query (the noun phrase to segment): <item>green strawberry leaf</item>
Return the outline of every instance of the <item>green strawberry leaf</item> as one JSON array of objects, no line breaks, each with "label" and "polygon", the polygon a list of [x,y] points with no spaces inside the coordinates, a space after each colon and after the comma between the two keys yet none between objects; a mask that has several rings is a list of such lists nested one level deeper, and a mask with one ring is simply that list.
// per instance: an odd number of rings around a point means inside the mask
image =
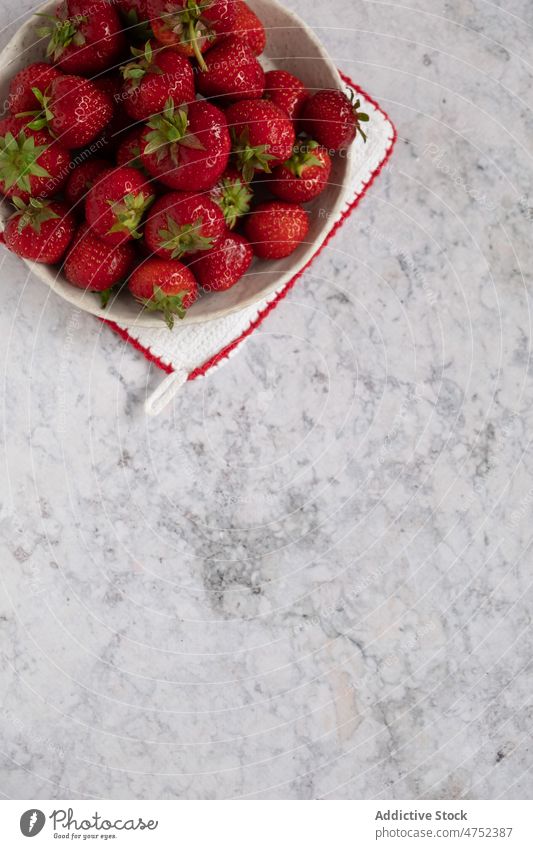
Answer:
[{"label": "green strawberry leaf", "polygon": [[125,233],[136,239],[142,238],[142,233],[138,228],[145,212],[155,199],[155,195],[146,196],[142,192],[136,195],[132,193],[125,196],[122,200],[117,202],[109,200],[108,203],[112,208],[115,221],[111,228],[107,231],[108,234],[117,233]]},{"label": "green strawberry leaf", "polygon": [[187,105],[183,105],[176,109],[171,98],[166,103],[163,112],[152,117],[147,124],[151,131],[146,136],[147,144],[144,150],[145,154],[157,153],[160,161],[169,151],[173,160],[178,164],[179,160],[179,145],[200,150],[206,149],[193,134],[187,132],[189,123]]},{"label": "green strawberry leaf", "polygon": [[364,113],[359,111],[361,104],[360,99],[355,99],[356,97],[355,92],[352,92],[351,97],[351,101],[354,115],[356,123],[356,130],[362,138],[366,144],[367,139],[367,135],[362,129],[360,125],[361,122],[365,123],[369,121],[370,119],[367,113]]},{"label": "green strawberry leaf", "polygon": [[39,235],[43,223],[48,220],[58,219],[61,217],[51,209],[48,202],[34,198],[30,198],[29,203],[25,204],[20,198],[14,198],[13,201],[17,209],[13,216],[18,218],[17,228],[20,235],[25,228],[29,227]]},{"label": "green strawberry leaf", "polygon": [[287,169],[295,176],[299,178],[303,177],[304,172],[309,168],[317,166],[324,167],[323,161],[312,152],[320,146],[314,141],[303,141],[294,148],[293,154],[284,164]]},{"label": "green strawberry leaf", "polygon": [[170,295],[166,294],[162,288],[155,286],[152,297],[148,299],[137,298],[138,302],[149,312],[162,311],[165,321],[169,329],[172,330],[174,326],[174,320],[176,315],[181,319],[185,319],[186,311],[183,305],[183,300],[188,293],[185,291]]},{"label": "green strawberry leaf", "polygon": [[47,149],[47,145],[36,145],[34,136],[26,136],[22,129],[16,139],[9,131],[4,137],[0,137],[0,180],[4,185],[4,192],[15,186],[31,195],[31,189],[30,176],[50,177],[49,173],[45,168],[38,164],[38,160],[42,153]]},{"label": "green strawberry leaf", "polygon": [[248,127],[244,129],[240,136],[236,132],[235,128],[231,128],[231,133],[233,145],[233,152],[236,156],[238,169],[240,170],[246,182],[250,182],[253,178],[255,173],[259,171],[269,174],[271,173],[270,163],[278,158],[269,153],[269,145],[264,145],[252,146],[250,143]]},{"label": "green strawberry leaf", "polygon": [[54,62],[60,59],[66,48],[72,43],[76,46],[83,46],[85,43],[85,38],[78,28],[81,23],[87,23],[87,17],[81,15],[77,15],[72,18],[60,19],[54,16],[43,13],[35,13],[39,16],[49,20],[50,24],[45,27],[39,27],[36,31],[40,37],[49,37],[49,41],[46,52],[47,57],[52,57]]},{"label": "green strawberry leaf", "polygon": [[212,196],[223,212],[228,229],[232,229],[236,226],[238,219],[248,213],[250,209],[251,201],[253,197],[253,192],[247,183],[242,179],[237,180],[229,178],[223,178],[217,187],[212,191]]},{"label": "green strawberry leaf", "polygon": [[166,229],[162,229],[157,232],[160,240],[160,247],[170,251],[173,259],[180,259],[184,254],[210,250],[213,246],[214,242],[213,238],[204,236],[200,233],[204,223],[201,218],[190,224],[179,225],[170,215],[166,215]]}]

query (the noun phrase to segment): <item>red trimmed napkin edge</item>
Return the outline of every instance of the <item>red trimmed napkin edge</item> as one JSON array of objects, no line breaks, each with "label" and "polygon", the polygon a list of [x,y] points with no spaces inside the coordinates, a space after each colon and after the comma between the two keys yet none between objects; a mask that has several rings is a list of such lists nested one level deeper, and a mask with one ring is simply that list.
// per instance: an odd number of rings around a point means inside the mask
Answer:
[{"label": "red trimmed napkin edge", "polygon": [[[190,372],[187,379],[190,381],[203,376],[211,369],[217,366],[223,359],[227,359],[263,322],[292,288],[330,241],[356,208],[390,159],[397,139],[397,131],[389,116],[374,99],[358,86],[346,75],[340,72],[342,80],[369,102],[383,115],[390,125],[392,130],[392,135],[389,139],[389,145],[381,163],[372,173],[369,179],[363,186],[361,191],[335,224],[312,257],[254,319],[243,333],[200,366]],[[124,328],[112,321],[105,319],[100,319],[114,332],[140,352],[149,361],[168,374],[173,373],[175,369],[152,352],[149,348],[144,346]]]}]

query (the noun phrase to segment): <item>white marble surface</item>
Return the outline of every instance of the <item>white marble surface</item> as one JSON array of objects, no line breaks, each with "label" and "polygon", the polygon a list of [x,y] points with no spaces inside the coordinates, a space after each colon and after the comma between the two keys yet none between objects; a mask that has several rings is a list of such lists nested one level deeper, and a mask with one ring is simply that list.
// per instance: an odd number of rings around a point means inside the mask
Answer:
[{"label": "white marble surface", "polygon": [[[397,123],[400,137],[393,161],[345,229],[236,360],[208,380],[191,384],[162,419],[146,420],[141,402],[161,376],[90,316],[78,316],[26,275],[17,258],[1,253],[0,361],[2,378],[1,555],[0,633],[2,657],[0,790],[6,797],[295,798],[531,798],[531,545],[533,473],[528,437],[533,425],[530,349],[533,213],[531,44],[533,8],[528,0],[393,3],[329,0],[327,10],[306,0],[289,3],[317,28],[340,65],[378,99]],[[2,1],[3,18],[12,30],[20,4]]]}]

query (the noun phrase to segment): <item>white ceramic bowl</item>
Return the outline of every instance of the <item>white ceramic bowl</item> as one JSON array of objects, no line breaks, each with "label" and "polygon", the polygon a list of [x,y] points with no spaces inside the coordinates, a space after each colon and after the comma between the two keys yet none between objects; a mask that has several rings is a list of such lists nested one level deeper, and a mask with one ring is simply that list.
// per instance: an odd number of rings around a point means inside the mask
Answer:
[{"label": "white ceramic bowl", "polygon": [[[184,321],[189,324],[210,321],[258,302],[290,280],[311,258],[343,206],[346,195],[349,161],[347,157],[339,157],[335,160],[328,188],[311,206],[311,220],[308,238],[290,257],[276,261],[254,261],[249,271],[236,285],[226,292],[203,295],[188,312]],[[275,0],[247,0],[267,28],[267,48],[261,59],[266,69],[283,68],[295,74],[303,80],[310,90],[329,88],[341,88],[342,84],[337,71],[315,34],[295,15]],[[127,326],[133,325],[151,327],[164,326],[160,314],[140,312],[134,300],[125,293],[114,300],[106,310],[101,309],[99,295],[80,290],[70,285],[56,269],[42,264],[27,262],[33,273],[60,296],[80,309]],[[0,99],[5,103],[10,78],[28,63],[44,59],[45,41],[36,39],[35,31],[37,18],[31,17],[18,31],[1,53],[0,70]],[[3,222],[12,212],[11,205],[2,200],[0,204],[0,218]],[[41,7],[39,11],[53,12],[57,4],[55,0]],[[319,209],[328,211],[328,215],[319,215]]]}]

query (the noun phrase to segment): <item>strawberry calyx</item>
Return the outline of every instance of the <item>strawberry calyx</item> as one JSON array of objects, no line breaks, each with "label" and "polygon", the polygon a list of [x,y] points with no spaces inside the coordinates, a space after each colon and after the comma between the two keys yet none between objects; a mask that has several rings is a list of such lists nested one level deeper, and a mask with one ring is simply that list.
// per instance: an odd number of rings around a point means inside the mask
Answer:
[{"label": "strawberry calyx", "polygon": [[127,165],[141,171],[141,172],[146,173],[143,166],[141,158],[141,149],[139,144],[132,144],[129,150],[132,157],[130,161],[128,161]]},{"label": "strawberry calyx", "polygon": [[167,229],[162,229],[157,232],[161,240],[160,247],[170,251],[172,259],[180,259],[184,254],[210,250],[213,246],[214,242],[213,238],[201,235],[201,229],[204,223],[201,217],[191,223],[180,225],[171,217],[167,215]]},{"label": "strawberry calyx", "polygon": [[15,138],[10,131],[0,138],[0,180],[3,184],[4,191],[9,190],[14,186],[31,195],[31,189],[30,176],[50,177],[49,172],[37,163],[42,153],[47,149],[47,145],[37,145],[33,135],[26,136],[22,129]]},{"label": "strawberry calyx", "polygon": [[240,218],[249,212],[253,193],[249,186],[244,179],[236,179],[229,177],[223,177],[212,193],[213,200],[217,203],[223,213],[227,225],[229,229],[233,229]]},{"label": "strawberry calyx", "polygon": [[323,161],[312,152],[320,147],[316,141],[303,141],[295,146],[292,156],[284,163],[284,167],[288,169],[295,177],[302,178],[307,169],[313,167],[324,167]]},{"label": "strawberry calyx", "polygon": [[360,99],[355,100],[355,93],[351,91],[351,100],[353,112],[355,119],[356,127],[356,131],[362,138],[365,144],[367,140],[367,135],[362,129],[360,125],[361,123],[365,123],[369,121],[369,114],[359,111],[361,104]]},{"label": "strawberry calyx", "polygon": [[162,311],[165,321],[170,330],[173,330],[175,315],[184,320],[186,314],[186,310],[183,305],[183,301],[188,293],[185,291],[170,295],[165,293],[161,287],[154,286],[152,298],[147,299],[141,298],[137,298],[138,302],[143,305],[148,312]]},{"label": "strawberry calyx", "polygon": [[162,74],[161,69],[154,63],[153,50],[149,40],[147,41],[142,50],[131,46],[131,51],[134,61],[128,63],[120,69],[124,79],[132,82],[132,88],[138,87],[141,79],[145,76],[148,71],[155,74]]},{"label": "strawberry calyx", "polygon": [[204,16],[203,10],[211,4],[205,0],[198,2],[194,0],[187,0],[184,8],[165,14],[164,18],[166,26],[179,37],[181,44],[190,45],[202,71],[207,71],[207,66],[202,54],[202,47],[205,47],[206,43],[213,40],[216,35],[209,22]]},{"label": "strawberry calyx", "polygon": [[156,153],[160,162],[168,152],[174,164],[179,164],[179,145],[198,150],[206,150],[195,134],[187,133],[189,124],[188,111],[188,106],[185,104],[176,109],[172,98],[169,98],[166,102],[163,112],[152,117],[146,124],[152,131],[146,135],[148,143],[144,149],[145,154]]},{"label": "strawberry calyx", "polygon": [[111,206],[115,220],[113,226],[108,230],[108,234],[117,233],[124,233],[136,239],[142,238],[142,233],[137,229],[141,221],[143,214],[155,199],[155,195],[145,196],[142,192],[136,195],[132,193],[127,194],[119,201],[107,200],[108,204]]},{"label": "strawberry calyx", "polygon": [[85,16],[77,15],[71,18],[58,19],[57,17],[44,13],[35,13],[39,16],[49,20],[51,22],[46,26],[37,28],[36,32],[41,37],[50,39],[46,51],[46,56],[55,62],[60,59],[66,48],[72,44],[81,48],[86,42],[85,38],[78,28],[80,24],[87,23],[88,19]]},{"label": "strawberry calyx", "polygon": [[110,287],[106,289],[99,292],[100,297],[100,301],[102,309],[105,309],[108,305],[112,295],[114,291],[114,287]]},{"label": "strawberry calyx", "polygon": [[127,24],[128,35],[134,40],[147,42],[145,41],[155,37],[149,22],[141,20],[136,10],[133,8],[123,15]]},{"label": "strawberry calyx", "polygon": [[262,145],[252,146],[250,143],[248,126],[247,126],[239,136],[233,127],[231,133],[233,145],[233,151],[237,160],[237,167],[241,172],[245,181],[250,182],[253,178],[256,171],[260,171],[271,174],[270,162],[277,160],[276,156],[268,153],[268,145]]},{"label": "strawberry calyx", "polygon": [[50,98],[43,93],[38,87],[32,87],[32,92],[42,108],[41,110],[32,110],[16,114],[17,118],[33,117],[34,119],[28,125],[31,130],[38,131],[45,128],[51,133],[50,125],[54,117],[52,110],[50,108]]},{"label": "strawberry calyx", "polygon": [[17,210],[12,217],[18,217],[17,229],[20,235],[28,226],[38,234],[40,233],[42,225],[45,221],[60,218],[60,216],[50,208],[49,202],[34,198],[30,198],[27,204],[20,198],[14,197],[13,202]]},{"label": "strawberry calyx", "polygon": [[125,285],[124,281],[120,281],[115,284],[104,290],[100,290],[97,294],[98,294],[100,298],[100,302],[102,309],[106,309],[110,302],[112,298],[116,298],[122,291]]}]

